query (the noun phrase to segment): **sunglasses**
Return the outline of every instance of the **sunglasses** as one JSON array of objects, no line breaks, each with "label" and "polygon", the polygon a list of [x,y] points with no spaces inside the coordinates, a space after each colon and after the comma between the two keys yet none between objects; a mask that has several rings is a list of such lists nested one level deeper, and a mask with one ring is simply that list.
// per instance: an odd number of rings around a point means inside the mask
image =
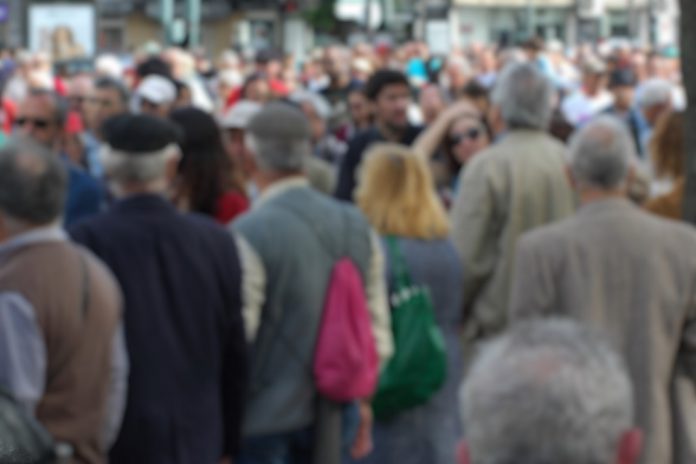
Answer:
[{"label": "sunglasses", "polygon": [[480,128],[470,128],[466,132],[452,135],[450,138],[450,143],[454,146],[458,145],[463,141],[469,139],[475,141],[481,136],[482,132]]},{"label": "sunglasses", "polygon": [[36,128],[41,129],[45,129],[51,125],[52,121],[47,119],[33,118],[19,118],[15,120],[15,126],[19,127],[23,127],[29,124]]}]

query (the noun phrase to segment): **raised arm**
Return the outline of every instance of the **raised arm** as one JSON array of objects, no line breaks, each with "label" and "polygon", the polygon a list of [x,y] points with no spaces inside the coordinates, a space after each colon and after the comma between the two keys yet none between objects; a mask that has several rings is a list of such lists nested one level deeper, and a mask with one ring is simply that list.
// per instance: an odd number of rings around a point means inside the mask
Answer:
[{"label": "raised arm", "polygon": [[427,160],[434,156],[438,149],[442,144],[452,123],[459,117],[463,115],[470,114],[478,116],[479,112],[472,102],[468,100],[460,100],[450,106],[438,116],[434,123],[427,128],[416,140],[413,145],[413,149]]}]

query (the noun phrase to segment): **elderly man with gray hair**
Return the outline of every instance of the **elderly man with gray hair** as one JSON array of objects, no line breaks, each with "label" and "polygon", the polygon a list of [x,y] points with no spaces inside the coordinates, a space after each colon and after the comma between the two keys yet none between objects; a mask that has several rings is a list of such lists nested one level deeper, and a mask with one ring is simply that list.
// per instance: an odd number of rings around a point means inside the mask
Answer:
[{"label": "elderly man with gray hair", "polygon": [[[7,392],[45,427],[55,440],[69,444],[73,449],[76,462],[96,464],[105,462],[108,448],[113,443],[120,425],[125,401],[128,365],[121,329],[121,293],[114,277],[94,255],[70,242],[60,224],[66,196],[67,176],[62,163],[46,148],[30,140],[14,139],[0,150],[0,388]],[[8,446],[0,446],[0,462],[16,462],[17,456],[7,456]]]},{"label": "elderly man with gray hair", "polygon": [[551,118],[553,85],[533,64],[515,64],[506,68],[499,79],[493,95],[495,117],[504,133],[498,142],[475,157],[461,176],[458,193],[452,208],[453,239],[463,261],[465,271],[464,286],[464,317],[468,343],[496,334],[506,327],[508,296],[516,242],[519,236],[532,228],[561,219],[573,213],[575,205],[573,195],[564,171],[565,147],[545,132]]},{"label": "elderly man with gray hair", "polygon": [[637,424],[646,431],[646,445],[642,464],[667,463],[684,464],[696,462],[696,422],[694,388],[696,380],[696,253],[696,231],[686,225],[661,219],[639,209],[625,198],[628,182],[634,170],[634,145],[627,129],[620,120],[605,115],[589,123],[572,139],[568,171],[583,204],[576,215],[561,222],[530,232],[519,241],[509,314],[513,321],[532,316],[562,315],[571,317],[606,331],[625,356],[636,391]]},{"label": "elderly man with gray hair", "polygon": [[623,362],[604,339],[597,333],[568,320],[555,319],[520,324],[486,346],[474,364],[461,391],[461,399],[466,436],[459,455],[459,464],[636,464],[641,447],[641,432],[634,427],[632,386]]}]

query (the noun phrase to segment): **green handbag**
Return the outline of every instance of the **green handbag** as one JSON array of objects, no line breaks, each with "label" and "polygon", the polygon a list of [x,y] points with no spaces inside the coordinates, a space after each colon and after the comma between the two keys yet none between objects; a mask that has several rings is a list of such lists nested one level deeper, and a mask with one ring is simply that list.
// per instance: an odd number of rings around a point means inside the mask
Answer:
[{"label": "green handbag", "polygon": [[406,410],[426,403],[444,384],[447,374],[447,359],[444,338],[434,319],[433,305],[427,288],[413,284],[395,236],[386,238],[390,263],[393,269],[394,283],[390,297],[392,328],[395,345],[395,353],[382,372],[376,394],[373,400],[373,408],[376,418],[380,420],[387,420]]}]

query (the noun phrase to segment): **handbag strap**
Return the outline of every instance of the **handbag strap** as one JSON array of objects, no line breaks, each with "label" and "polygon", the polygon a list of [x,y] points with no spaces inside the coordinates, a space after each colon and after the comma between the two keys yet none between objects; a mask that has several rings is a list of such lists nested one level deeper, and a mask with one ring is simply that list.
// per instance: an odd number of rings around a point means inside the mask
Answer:
[{"label": "handbag strap", "polygon": [[398,239],[394,236],[388,236],[384,239],[386,240],[389,255],[389,259],[393,272],[397,289],[402,288],[408,288],[412,286],[412,280],[407,267]]}]

